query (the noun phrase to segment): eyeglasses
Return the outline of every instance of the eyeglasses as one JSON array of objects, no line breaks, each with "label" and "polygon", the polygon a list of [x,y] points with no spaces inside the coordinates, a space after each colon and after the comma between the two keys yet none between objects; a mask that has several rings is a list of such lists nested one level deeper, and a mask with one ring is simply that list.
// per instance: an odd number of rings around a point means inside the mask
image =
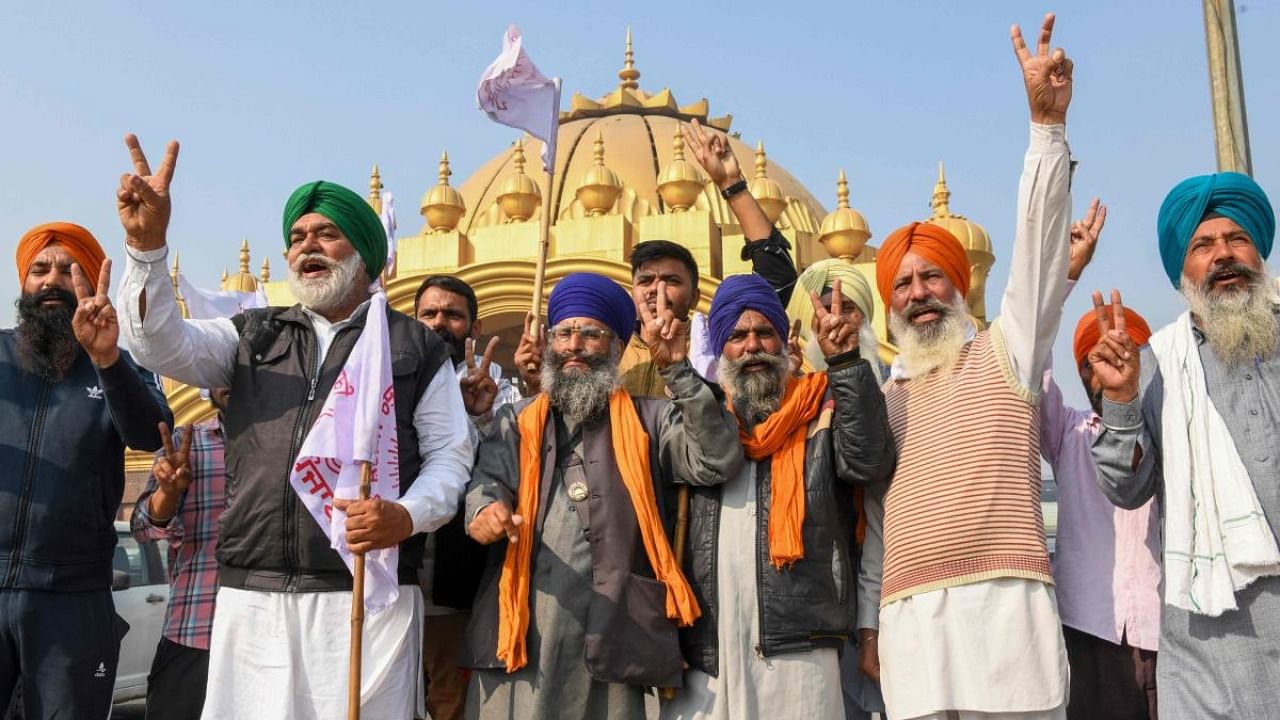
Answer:
[{"label": "eyeglasses", "polygon": [[576,325],[559,325],[550,329],[547,334],[557,341],[563,343],[569,342],[574,334],[579,335],[584,342],[597,342],[612,336],[612,332],[592,325]]}]

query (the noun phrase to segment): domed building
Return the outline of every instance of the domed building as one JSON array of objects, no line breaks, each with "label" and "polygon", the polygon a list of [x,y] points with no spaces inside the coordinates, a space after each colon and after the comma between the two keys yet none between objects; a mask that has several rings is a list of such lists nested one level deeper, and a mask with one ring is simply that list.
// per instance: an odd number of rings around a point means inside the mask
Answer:
[{"label": "domed building", "polygon": [[[486,334],[501,337],[497,359],[508,369],[532,298],[544,193],[550,193],[551,216],[545,297],[558,279],[575,271],[591,271],[630,284],[628,258],[635,243],[656,239],[674,240],[688,248],[699,263],[703,313],[722,277],[751,270],[739,255],[745,239],[726,203],[692,158],[686,158],[679,124],[695,119],[707,127],[726,133],[755,197],[791,244],[799,268],[832,256],[852,262],[875,286],[873,233],[867,220],[851,203],[850,185],[843,169],[837,174],[835,209],[829,213],[817,197],[766,154],[763,141],[749,146],[732,131],[732,115],[710,116],[707,98],[681,106],[668,88],[652,93],[641,88],[628,30],[624,63],[617,86],[596,100],[576,92],[560,114],[554,182],[547,188],[538,157],[540,142],[518,138],[456,184],[447,152],[441,154],[435,183],[423,191],[419,210],[424,222],[415,234],[398,237],[395,268],[385,278],[392,307],[411,314],[413,297],[424,275],[443,273],[455,275],[475,287]],[[976,320],[985,323],[984,281],[994,259],[990,237],[981,226],[950,211],[950,194],[940,167],[932,199],[933,216],[924,220],[945,226],[966,245],[974,275],[968,304]],[[224,276],[223,289],[251,291],[260,284],[273,305],[290,305],[295,302],[284,280],[272,281],[265,259],[258,278],[251,276],[249,247],[241,247],[239,273]],[[192,388],[167,387],[178,425],[210,415],[211,409]],[[883,308],[877,308],[875,323],[885,361],[895,350],[888,341]],[[371,174],[368,201],[380,212],[382,184],[376,164]],[[131,469],[149,468],[150,459],[140,456],[131,461]]]}]

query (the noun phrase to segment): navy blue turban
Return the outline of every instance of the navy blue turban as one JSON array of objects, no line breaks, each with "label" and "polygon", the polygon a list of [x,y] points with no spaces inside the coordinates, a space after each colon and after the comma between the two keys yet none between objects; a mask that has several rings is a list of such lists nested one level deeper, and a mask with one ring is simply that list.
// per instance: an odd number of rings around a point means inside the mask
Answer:
[{"label": "navy blue turban", "polygon": [[636,320],[636,309],[632,297],[615,282],[601,275],[580,272],[565,276],[555,286],[548,301],[548,325],[554,326],[566,318],[585,317],[603,322],[624,344],[628,343],[633,333]]},{"label": "navy blue turban", "polygon": [[1170,191],[1159,210],[1158,221],[1159,248],[1165,270],[1174,287],[1179,287],[1186,254],[1192,237],[1196,229],[1206,216],[1212,213],[1231,219],[1247,232],[1261,256],[1266,260],[1272,248],[1276,226],[1274,211],[1264,191],[1252,178],[1234,171],[1192,177],[1182,181]]},{"label": "navy blue turban", "polygon": [[754,310],[764,315],[775,328],[781,338],[787,338],[788,322],[785,310],[773,287],[758,274],[738,274],[724,278],[714,295],[710,310],[708,321],[711,349],[718,357],[744,311]]}]

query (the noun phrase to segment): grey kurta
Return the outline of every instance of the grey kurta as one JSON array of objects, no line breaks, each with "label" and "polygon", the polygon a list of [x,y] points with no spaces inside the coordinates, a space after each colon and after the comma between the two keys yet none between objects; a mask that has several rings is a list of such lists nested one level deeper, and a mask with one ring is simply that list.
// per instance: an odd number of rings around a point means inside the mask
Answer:
[{"label": "grey kurta", "polygon": [[[1202,720],[1206,718],[1231,718],[1235,720],[1272,720],[1280,711],[1280,576],[1259,579],[1236,595],[1238,610],[1216,617],[1194,614],[1167,604],[1163,605],[1157,678],[1160,713],[1164,720]],[[1280,537],[1280,395],[1280,352],[1241,367],[1229,367],[1217,358],[1199,330],[1195,329],[1209,397],[1228,427],[1272,531]],[[1164,381],[1157,367],[1139,399],[1125,405],[1103,401],[1104,429],[1092,448],[1103,492],[1120,507],[1135,508],[1162,490],[1161,411],[1164,397]],[[1148,348],[1142,354],[1143,375],[1157,364]],[[1131,470],[1135,446],[1141,447],[1144,455],[1136,471]]]}]

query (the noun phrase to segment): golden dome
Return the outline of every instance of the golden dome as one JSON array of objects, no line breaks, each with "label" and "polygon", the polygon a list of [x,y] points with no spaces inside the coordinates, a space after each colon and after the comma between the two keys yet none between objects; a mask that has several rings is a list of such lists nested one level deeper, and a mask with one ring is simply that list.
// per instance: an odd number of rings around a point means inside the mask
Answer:
[{"label": "golden dome", "polygon": [[224,270],[222,286],[224,290],[247,292],[251,293],[257,291],[257,279],[249,272],[250,260],[250,253],[248,241],[244,238],[241,245],[239,257],[239,272],[229,278]]},{"label": "golden dome", "polygon": [[465,213],[465,204],[459,192],[448,184],[451,173],[447,152],[442,151],[438,173],[439,180],[437,185],[431,188],[422,198],[420,213],[426,220],[430,231],[440,233],[452,231]]},{"label": "golden dome", "polygon": [[575,193],[576,198],[582,203],[589,216],[599,216],[608,213],[613,207],[622,189],[622,183],[618,176],[604,164],[604,142],[602,133],[598,130],[593,146],[593,157],[592,164],[583,177]]},{"label": "golden dome", "polygon": [[755,153],[755,172],[754,177],[749,186],[749,190],[760,205],[771,222],[776,223],[786,208],[787,202],[786,197],[778,183],[768,177],[767,170],[768,162],[763,143],[758,141]]},{"label": "golden dome", "polygon": [[982,226],[962,216],[953,214],[949,207],[950,192],[945,180],[943,165],[940,161],[937,180],[933,193],[931,204],[933,208],[933,216],[926,221],[944,228],[953,234],[967,250],[993,254],[993,247],[988,233]]},{"label": "golden dome", "polygon": [[683,134],[678,125],[673,140],[673,159],[666,167],[658,179],[657,191],[669,210],[673,212],[682,212],[693,206],[702,193],[707,181],[699,167],[685,159]]},{"label": "golden dome", "polygon": [[541,192],[536,182],[525,173],[525,159],[523,138],[517,142],[513,156],[514,172],[505,179],[497,198],[499,205],[508,222],[524,222],[533,216],[541,201]]},{"label": "golden dome", "polygon": [[823,219],[819,231],[819,240],[831,256],[852,260],[860,255],[871,235],[871,231],[864,216],[850,207],[848,183],[845,171],[841,169],[837,183],[837,208]]}]

